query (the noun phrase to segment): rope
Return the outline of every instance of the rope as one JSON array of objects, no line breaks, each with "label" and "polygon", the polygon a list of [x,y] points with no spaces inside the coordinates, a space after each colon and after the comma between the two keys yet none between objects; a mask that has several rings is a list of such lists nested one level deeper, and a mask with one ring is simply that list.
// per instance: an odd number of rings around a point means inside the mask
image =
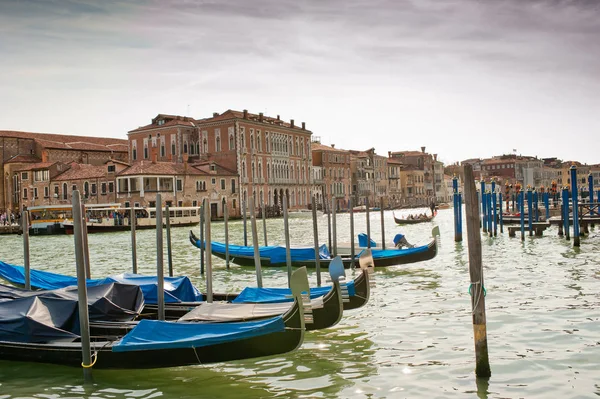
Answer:
[{"label": "rope", "polygon": [[192,346],[193,349],[196,357],[199,364],[202,364],[197,353],[196,348],[197,347]]},{"label": "rope", "polygon": [[91,364],[87,365],[85,365],[82,361],[81,365],[82,367],[88,369],[86,368],[91,368],[95,365],[98,358],[97,353],[96,351],[91,357],[93,360]]}]

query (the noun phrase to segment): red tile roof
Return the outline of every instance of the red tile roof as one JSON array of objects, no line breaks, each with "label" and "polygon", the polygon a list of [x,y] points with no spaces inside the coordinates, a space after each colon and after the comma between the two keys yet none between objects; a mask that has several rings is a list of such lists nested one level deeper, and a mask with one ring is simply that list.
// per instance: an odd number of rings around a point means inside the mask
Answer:
[{"label": "red tile roof", "polygon": [[[200,126],[203,123],[209,123],[228,120],[239,119],[244,120],[244,113],[239,111],[228,109],[228,110],[219,115],[201,120],[197,121]],[[292,129],[291,123],[286,122],[281,119],[279,119],[263,115],[262,119],[262,123],[288,128]],[[247,120],[254,122],[259,122],[260,115],[247,112]],[[305,132],[311,133],[311,130],[303,130],[300,123],[295,123],[293,129],[298,130]]]},{"label": "red tile roof", "polygon": [[387,158],[387,162],[388,164],[392,164],[403,165],[404,164],[403,160],[399,158],[395,158],[391,157],[392,158]]},{"label": "red tile roof", "polygon": [[69,169],[54,178],[53,180],[60,181],[64,181],[84,179],[90,179],[101,178],[106,177],[107,169],[105,165],[101,165],[79,164],[75,162],[72,162]]},{"label": "red tile roof", "polygon": [[[204,162],[195,164],[191,166],[203,173],[209,175],[220,175],[233,176],[237,176],[237,172],[233,171],[214,162]],[[213,164],[215,167],[215,171],[211,171],[211,167]]]},{"label": "red tile roof", "polygon": [[26,154],[28,155],[17,155],[9,159],[5,162],[5,164],[12,163],[36,163],[40,162],[40,159],[32,155]]},{"label": "red tile roof", "polygon": [[25,171],[36,170],[47,169],[51,166],[58,162],[39,162],[37,163],[24,166],[17,171]]},{"label": "red tile roof", "polygon": [[348,152],[347,150],[336,148],[318,143],[312,141],[311,145],[311,149],[312,151],[316,151],[341,152]]},{"label": "red tile roof", "polygon": [[[149,130],[155,130],[153,129],[175,126],[196,127],[196,120],[192,117],[173,115],[160,114],[152,120],[151,124],[139,127],[128,132],[129,133],[136,133]],[[157,121],[161,119],[166,119],[165,123],[161,125],[158,125]]]},{"label": "red tile roof", "polygon": [[79,136],[44,133],[38,133],[15,131],[8,131],[0,130],[0,137],[10,137],[32,139],[39,143],[42,147],[54,149],[69,149],[89,151],[118,152],[128,152],[128,141],[122,139],[93,137]]}]

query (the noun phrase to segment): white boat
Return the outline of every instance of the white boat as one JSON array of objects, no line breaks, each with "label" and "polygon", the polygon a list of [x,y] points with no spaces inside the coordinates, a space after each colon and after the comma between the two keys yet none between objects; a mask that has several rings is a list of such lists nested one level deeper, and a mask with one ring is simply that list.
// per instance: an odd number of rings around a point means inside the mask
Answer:
[{"label": "white boat", "polygon": [[[72,205],[41,205],[27,208],[29,215],[29,230],[31,235],[40,235],[65,234],[65,224],[69,224],[72,226]],[[116,209],[122,205],[115,203],[113,204],[85,204],[86,212],[92,212],[96,209]]]},{"label": "white boat", "polygon": [[[120,207],[114,208],[109,207],[105,208],[86,209],[86,225],[88,233],[120,231],[131,230],[131,225],[130,220],[131,208],[124,208]],[[169,221],[171,227],[178,227],[191,226],[199,223],[200,207],[169,207]],[[156,208],[147,208],[139,207],[134,209],[136,220],[136,229],[152,229],[156,228]],[[64,223],[65,231],[68,235],[73,233],[73,225],[72,220]],[[166,211],[163,207],[163,218],[166,218]],[[166,225],[166,220],[162,225]]]}]

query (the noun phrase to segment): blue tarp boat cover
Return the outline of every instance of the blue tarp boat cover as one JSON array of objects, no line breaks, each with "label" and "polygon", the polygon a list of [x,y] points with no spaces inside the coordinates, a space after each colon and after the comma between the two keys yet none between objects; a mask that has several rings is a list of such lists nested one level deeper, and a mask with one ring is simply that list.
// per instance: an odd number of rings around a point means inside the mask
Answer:
[{"label": "blue tarp boat cover", "polygon": [[[429,245],[424,245],[418,247],[402,249],[393,249],[379,250],[375,249],[375,250],[371,249],[373,259],[379,259],[391,257],[404,256],[418,253],[427,252]],[[363,252],[362,250],[358,256]]]},{"label": "blue tarp boat cover", "polygon": [[[140,286],[142,290],[145,302],[149,304],[157,304],[157,278],[154,276],[146,276],[127,273],[123,274],[110,276],[102,279],[88,279],[87,285],[92,286],[115,282]],[[165,303],[190,302],[202,301],[202,294],[191,282],[187,276],[179,277],[164,277]],[[37,289],[52,290],[77,285],[77,278],[39,270],[31,269],[30,273],[31,287]],[[22,266],[11,265],[0,261],[0,277],[14,284],[25,285],[24,270]]]},{"label": "blue tarp boat cover", "polygon": [[[50,291],[28,291],[0,285],[0,340],[14,342],[42,343],[52,341],[72,341],[79,337],[78,299],[76,287],[72,287]],[[114,283],[89,287],[88,296],[88,308],[91,321],[129,321],[138,315],[143,305],[143,296],[139,287]]]},{"label": "blue tarp boat cover", "polygon": [[277,332],[282,332],[286,329],[282,316],[278,316],[269,319],[252,322],[218,323],[182,323],[142,319],[137,326],[111,347],[114,352],[119,352],[160,349],[186,348],[199,347],[230,342]]},{"label": "blue tarp boat cover", "polygon": [[[287,288],[269,288],[247,287],[231,302],[236,303],[272,303],[289,302],[293,301],[291,290]],[[310,287],[310,294],[311,300],[327,294],[331,290],[331,286],[325,286],[321,287]],[[354,296],[356,292],[355,289],[354,280],[350,280],[347,284],[349,296]]]},{"label": "blue tarp boat cover", "polygon": [[[277,263],[284,264],[286,261],[286,248],[282,246],[260,246],[259,249],[260,257],[269,259],[271,263]],[[291,248],[290,251],[292,261],[306,261],[315,260],[314,247],[297,247],[295,248]],[[254,255],[254,248],[249,246],[231,245],[230,243],[229,248],[230,257],[241,256],[252,258]],[[212,250],[214,253],[225,254],[225,244],[218,242],[212,242]],[[324,244],[319,247],[319,253],[320,259],[330,259],[331,257],[326,245]],[[198,239],[196,246],[198,247],[202,246]]]},{"label": "blue tarp boat cover", "polygon": [[[367,234],[363,233],[359,233],[361,234],[358,234],[358,238],[359,246],[362,247],[367,247],[369,242]],[[371,247],[375,247],[376,246],[376,242],[372,239],[370,239],[371,245]]]}]

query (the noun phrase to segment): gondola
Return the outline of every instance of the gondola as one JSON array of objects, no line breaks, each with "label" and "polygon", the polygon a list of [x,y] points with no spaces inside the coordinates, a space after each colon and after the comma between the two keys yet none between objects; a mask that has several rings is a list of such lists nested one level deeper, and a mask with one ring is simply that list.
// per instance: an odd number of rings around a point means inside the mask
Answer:
[{"label": "gondola", "polygon": [[[226,294],[217,294],[213,296],[213,303],[204,303],[205,297],[185,277],[172,278],[176,282],[188,282],[190,287],[170,286],[171,292],[165,292],[165,298],[169,297],[170,301],[165,305],[165,317],[169,320],[175,320],[193,311],[195,321],[230,322],[261,319],[282,314],[291,306],[291,292],[287,289],[285,295],[281,295],[279,302],[275,300],[258,302],[252,301],[246,296],[245,300],[239,299],[236,303],[220,302],[219,299],[228,299]],[[343,313],[343,304],[350,299],[348,294],[349,290],[345,281],[345,273],[340,258],[337,262],[333,262],[328,266],[333,286],[319,287],[317,293],[311,295],[311,306],[314,319],[305,326],[308,331],[332,327],[340,321]],[[88,280],[88,286],[95,286],[105,281],[124,280],[131,284],[141,284],[145,296],[147,292],[146,304],[140,317],[147,318],[155,318],[157,313],[156,298],[156,277],[150,276],[128,275],[127,280],[120,276],[111,276],[104,279]],[[73,277],[37,270],[31,270],[31,283],[32,288],[47,289],[72,285],[77,280]],[[24,280],[22,267],[0,262],[0,275],[12,283],[22,285]],[[368,279],[365,284],[360,282],[360,296],[347,302],[354,308],[362,306],[368,298]],[[192,301],[179,300],[173,293],[178,293],[181,297],[190,298],[189,292],[195,292],[192,297],[197,299]],[[114,334],[125,326],[107,326],[107,330]],[[307,284],[305,291],[311,292]],[[354,295],[357,289],[351,287]]]},{"label": "gondola", "polygon": [[403,218],[397,218],[394,213],[393,218],[394,216],[395,223],[400,225],[415,224],[427,222],[429,222],[433,220],[437,213],[438,212],[434,212],[430,217],[425,217]]},{"label": "gondola", "polygon": [[[306,269],[298,269],[292,274],[291,284],[294,300],[292,307],[283,315],[263,320],[237,323],[207,323],[142,320],[122,337],[92,336],[93,368],[133,369],[170,367],[231,361],[286,353],[297,349],[303,341],[305,328],[302,300],[302,287],[308,284]],[[20,334],[18,339],[7,339],[0,335],[0,360],[6,360],[38,362],[80,367],[82,357],[80,337],[71,331],[64,330],[64,321],[75,317],[77,304],[68,303],[71,313],[66,312],[65,302],[60,306],[44,306],[44,312],[38,312],[40,320],[34,320],[35,312],[25,312],[25,321],[48,327],[52,333],[50,337],[42,331],[38,334]],[[0,323],[13,326],[15,322],[15,314],[24,313],[16,311],[15,307],[23,307],[22,301],[32,298],[24,298],[0,303]],[[49,320],[56,321],[52,326]],[[49,305],[57,303],[48,301]]]},{"label": "gondola", "polygon": [[[434,237],[428,244],[412,248],[402,249],[371,249],[374,267],[384,267],[423,261],[431,259],[437,255],[437,242],[435,238],[439,233],[439,229],[434,228]],[[261,267],[286,267],[285,252],[285,247],[277,246],[259,247]],[[229,261],[242,266],[254,266],[254,251],[253,247],[234,245],[229,245]],[[299,266],[315,267],[316,263],[313,249],[304,246],[303,248],[290,248],[292,266]],[[211,247],[213,255],[222,259],[226,259],[225,244],[212,241]],[[327,250],[321,247],[319,262],[321,266],[326,267],[332,259]],[[355,257],[354,262],[349,253],[339,250],[345,267],[350,268],[353,263],[358,267]],[[190,241],[196,248],[201,248],[200,241],[191,230],[189,234]],[[359,249],[357,257],[361,255]]]}]

